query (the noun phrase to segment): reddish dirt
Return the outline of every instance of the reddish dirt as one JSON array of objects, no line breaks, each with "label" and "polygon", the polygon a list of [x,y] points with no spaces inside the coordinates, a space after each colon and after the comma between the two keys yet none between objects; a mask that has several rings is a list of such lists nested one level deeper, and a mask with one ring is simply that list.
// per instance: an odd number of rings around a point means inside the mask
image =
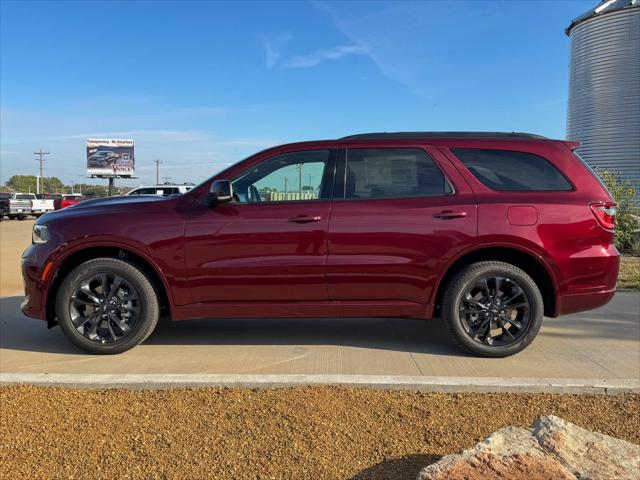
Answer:
[{"label": "reddish dirt", "polygon": [[[440,456],[461,451],[508,424],[528,428],[536,417],[546,414],[554,414],[583,427],[640,444],[640,395],[619,396],[519,394],[448,394],[323,387],[264,390],[210,388],[155,391],[129,390],[85,390],[21,386],[0,388],[0,479],[76,478],[241,479],[247,478],[382,479],[413,479],[421,468],[437,460]],[[545,472],[529,471],[524,458],[522,467],[528,478],[537,478]]]}]

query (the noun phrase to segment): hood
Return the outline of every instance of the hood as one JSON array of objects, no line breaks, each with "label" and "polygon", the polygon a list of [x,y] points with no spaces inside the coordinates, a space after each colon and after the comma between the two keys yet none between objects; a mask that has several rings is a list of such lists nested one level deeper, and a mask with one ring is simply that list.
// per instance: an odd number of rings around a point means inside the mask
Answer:
[{"label": "hood", "polygon": [[171,197],[165,197],[153,195],[134,195],[130,196],[117,196],[89,199],[62,209],[48,213],[39,218],[36,223],[46,223],[47,221],[83,215],[88,215],[119,211],[124,211],[129,208],[133,208],[138,209],[153,203],[167,201],[171,200]]},{"label": "hood", "polygon": [[88,199],[80,202],[67,208],[67,209],[72,208],[74,209],[91,207],[108,204],[113,205],[119,205],[137,203],[149,203],[151,202],[164,200],[167,198],[157,195],[134,195],[128,196],[120,195],[122,196],[117,196],[97,198]]}]

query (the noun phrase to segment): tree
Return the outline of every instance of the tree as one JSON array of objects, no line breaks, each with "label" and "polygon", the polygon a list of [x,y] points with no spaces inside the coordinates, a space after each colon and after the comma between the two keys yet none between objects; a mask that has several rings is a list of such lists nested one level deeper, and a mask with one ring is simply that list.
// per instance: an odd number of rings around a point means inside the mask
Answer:
[{"label": "tree", "polygon": [[621,251],[633,251],[638,248],[637,239],[637,233],[640,229],[640,218],[638,210],[638,195],[631,181],[619,172],[608,170],[600,170],[596,169],[596,172],[605,185],[617,204],[617,209],[615,235],[615,243],[617,248]]},{"label": "tree", "polygon": [[64,186],[62,182],[59,178],[55,177],[45,177],[43,180],[43,193],[54,193],[63,192]]},{"label": "tree", "polygon": [[[14,175],[5,184],[6,188],[13,191],[24,192],[31,192],[35,193],[37,190],[37,177],[34,175]],[[44,177],[42,183],[43,193],[54,193],[61,192],[64,186],[61,180],[56,177]]]},{"label": "tree", "polygon": [[[83,194],[88,196],[97,197],[105,197],[107,194],[107,187],[102,185],[80,183],[78,184],[74,184],[73,188],[74,192]],[[71,190],[70,186],[65,188],[70,192]]]}]

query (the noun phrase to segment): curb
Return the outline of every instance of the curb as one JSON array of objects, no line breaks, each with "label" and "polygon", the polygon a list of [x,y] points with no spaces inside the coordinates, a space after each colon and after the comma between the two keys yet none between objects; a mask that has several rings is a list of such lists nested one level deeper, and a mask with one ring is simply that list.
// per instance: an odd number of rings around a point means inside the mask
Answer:
[{"label": "curb", "polygon": [[121,375],[103,374],[38,374],[0,373],[0,386],[21,385],[99,389],[158,389],[212,387],[243,388],[285,388],[305,386],[342,386],[363,388],[409,390],[427,392],[475,392],[490,393],[513,392],[519,393],[594,394],[614,395],[628,393],[640,393],[640,381],[635,379],[608,380],[604,379],[527,378],[471,377],[395,376],[359,375],[261,375],[209,374],[125,374]]}]

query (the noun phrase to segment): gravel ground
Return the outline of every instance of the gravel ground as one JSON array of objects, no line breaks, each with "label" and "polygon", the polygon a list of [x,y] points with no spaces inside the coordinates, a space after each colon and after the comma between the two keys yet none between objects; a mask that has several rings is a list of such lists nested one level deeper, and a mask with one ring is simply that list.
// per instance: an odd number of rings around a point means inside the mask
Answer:
[{"label": "gravel ground", "polygon": [[554,414],[586,428],[640,444],[640,395],[617,396],[522,394],[459,394],[421,393],[330,387],[310,387],[264,390],[211,388],[146,391],[136,390],[86,390],[20,386],[0,388],[0,479],[73,478],[163,478],[198,479],[202,478],[397,479],[414,478],[420,468],[447,454],[469,447],[492,432],[507,425],[529,427],[536,416]]}]

